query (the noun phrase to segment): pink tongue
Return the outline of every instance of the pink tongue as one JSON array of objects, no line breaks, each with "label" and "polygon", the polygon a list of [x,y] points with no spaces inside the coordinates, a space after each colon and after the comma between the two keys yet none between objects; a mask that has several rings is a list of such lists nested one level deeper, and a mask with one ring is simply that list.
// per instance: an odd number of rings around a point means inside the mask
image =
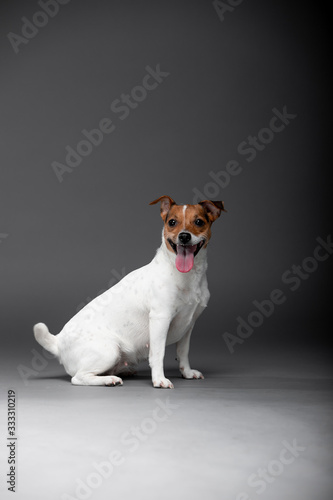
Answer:
[{"label": "pink tongue", "polygon": [[194,263],[194,253],[196,249],[197,245],[189,246],[187,246],[177,245],[176,268],[177,266],[178,271],[185,273],[189,272],[192,268]]}]

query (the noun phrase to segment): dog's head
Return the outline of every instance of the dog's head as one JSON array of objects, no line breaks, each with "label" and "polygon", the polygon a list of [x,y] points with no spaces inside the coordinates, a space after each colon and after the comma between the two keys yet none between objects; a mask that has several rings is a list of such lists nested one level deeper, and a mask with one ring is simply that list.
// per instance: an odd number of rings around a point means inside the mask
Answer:
[{"label": "dog's head", "polygon": [[189,272],[192,268],[194,264],[194,260],[202,248],[206,248],[211,237],[211,225],[220,215],[222,211],[225,211],[223,201],[216,201],[204,200],[195,205],[177,205],[175,201],[168,196],[162,196],[149,204],[151,205],[161,202],[161,207],[160,211],[164,224],[164,238],[168,250],[176,254],[176,259],[175,261],[178,271],[185,273]]}]

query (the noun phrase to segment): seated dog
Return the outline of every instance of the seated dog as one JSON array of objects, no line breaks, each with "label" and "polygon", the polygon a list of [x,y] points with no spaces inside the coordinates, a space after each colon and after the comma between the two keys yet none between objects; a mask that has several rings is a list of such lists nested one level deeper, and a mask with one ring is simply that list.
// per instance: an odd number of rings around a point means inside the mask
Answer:
[{"label": "seated dog", "polygon": [[161,203],[161,214],[164,224],[162,235],[162,243],[155,256],[149,264],[130,273],[119,282],[84,307],[66,324],[61,332],[55,336],[51,334],[45,324],[39,323],[34,326],[34,334],[37,341],[47,350],[54,354],[64,366],[74,385],[122,385],[122,380],[118,375],[122,373],[134,371],[135,366],[142,360],[148,358],[151,369],[153,386],[160,388],[173,388],[172,382],[165,377],[163,363],[166,345],[176,343],[180,371],[185,379],[203,378],[202,372],[190,368],[188,356],[191,332],[197,319],[207,305],[210,296],[207,285],[206,273],[207,265],[207,246],[211,236],[211,226],[224,210],[223,202],[206,200],[194,205],[177,205],[173,199],[168,196],[162,196],[150,204]]}]

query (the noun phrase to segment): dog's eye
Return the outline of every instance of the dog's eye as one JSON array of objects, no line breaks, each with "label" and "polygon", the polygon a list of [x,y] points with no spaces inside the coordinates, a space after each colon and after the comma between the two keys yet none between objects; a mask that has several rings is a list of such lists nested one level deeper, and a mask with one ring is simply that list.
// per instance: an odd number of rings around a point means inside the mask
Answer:
[{"label": "dog's eye", "polygon": [[175,219],[171,219],[168,221],[168,225],[171,227],[175,226],[177,222]]},{"label": "dog's eye", "polygon": [[198,219],[195,220],[195,225],[196,225],[200,227],[202,227],[205,223],[203,220],[198,218]]}]

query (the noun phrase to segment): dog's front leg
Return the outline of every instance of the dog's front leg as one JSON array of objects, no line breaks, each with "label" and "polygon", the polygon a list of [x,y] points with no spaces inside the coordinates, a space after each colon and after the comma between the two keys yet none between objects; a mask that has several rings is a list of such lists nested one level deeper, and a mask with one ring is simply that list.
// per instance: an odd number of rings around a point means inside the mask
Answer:
[{"label": "dog's front leg", "polygon": [[194,322],[181,340],[177,342],[176,346],[177,358],[179,361],[179,368],[184,378],[189,379],[203,379],[204,377],[202,373],[197,370],[191,369],[189,361],[189,354],[190,340],[191,334],[194,326]]},{"label": "dog's front leg", "polygon": [[174,387],[170,380],[165,377],[163,365],[165,350],[167,336],[170,324],[170,319],[167,317],[163,317],[152,315],[149,316],[149,335],[150,339],[149,350],[149,364],[151,368],[153,386],[157,388],[174,388]]}]

